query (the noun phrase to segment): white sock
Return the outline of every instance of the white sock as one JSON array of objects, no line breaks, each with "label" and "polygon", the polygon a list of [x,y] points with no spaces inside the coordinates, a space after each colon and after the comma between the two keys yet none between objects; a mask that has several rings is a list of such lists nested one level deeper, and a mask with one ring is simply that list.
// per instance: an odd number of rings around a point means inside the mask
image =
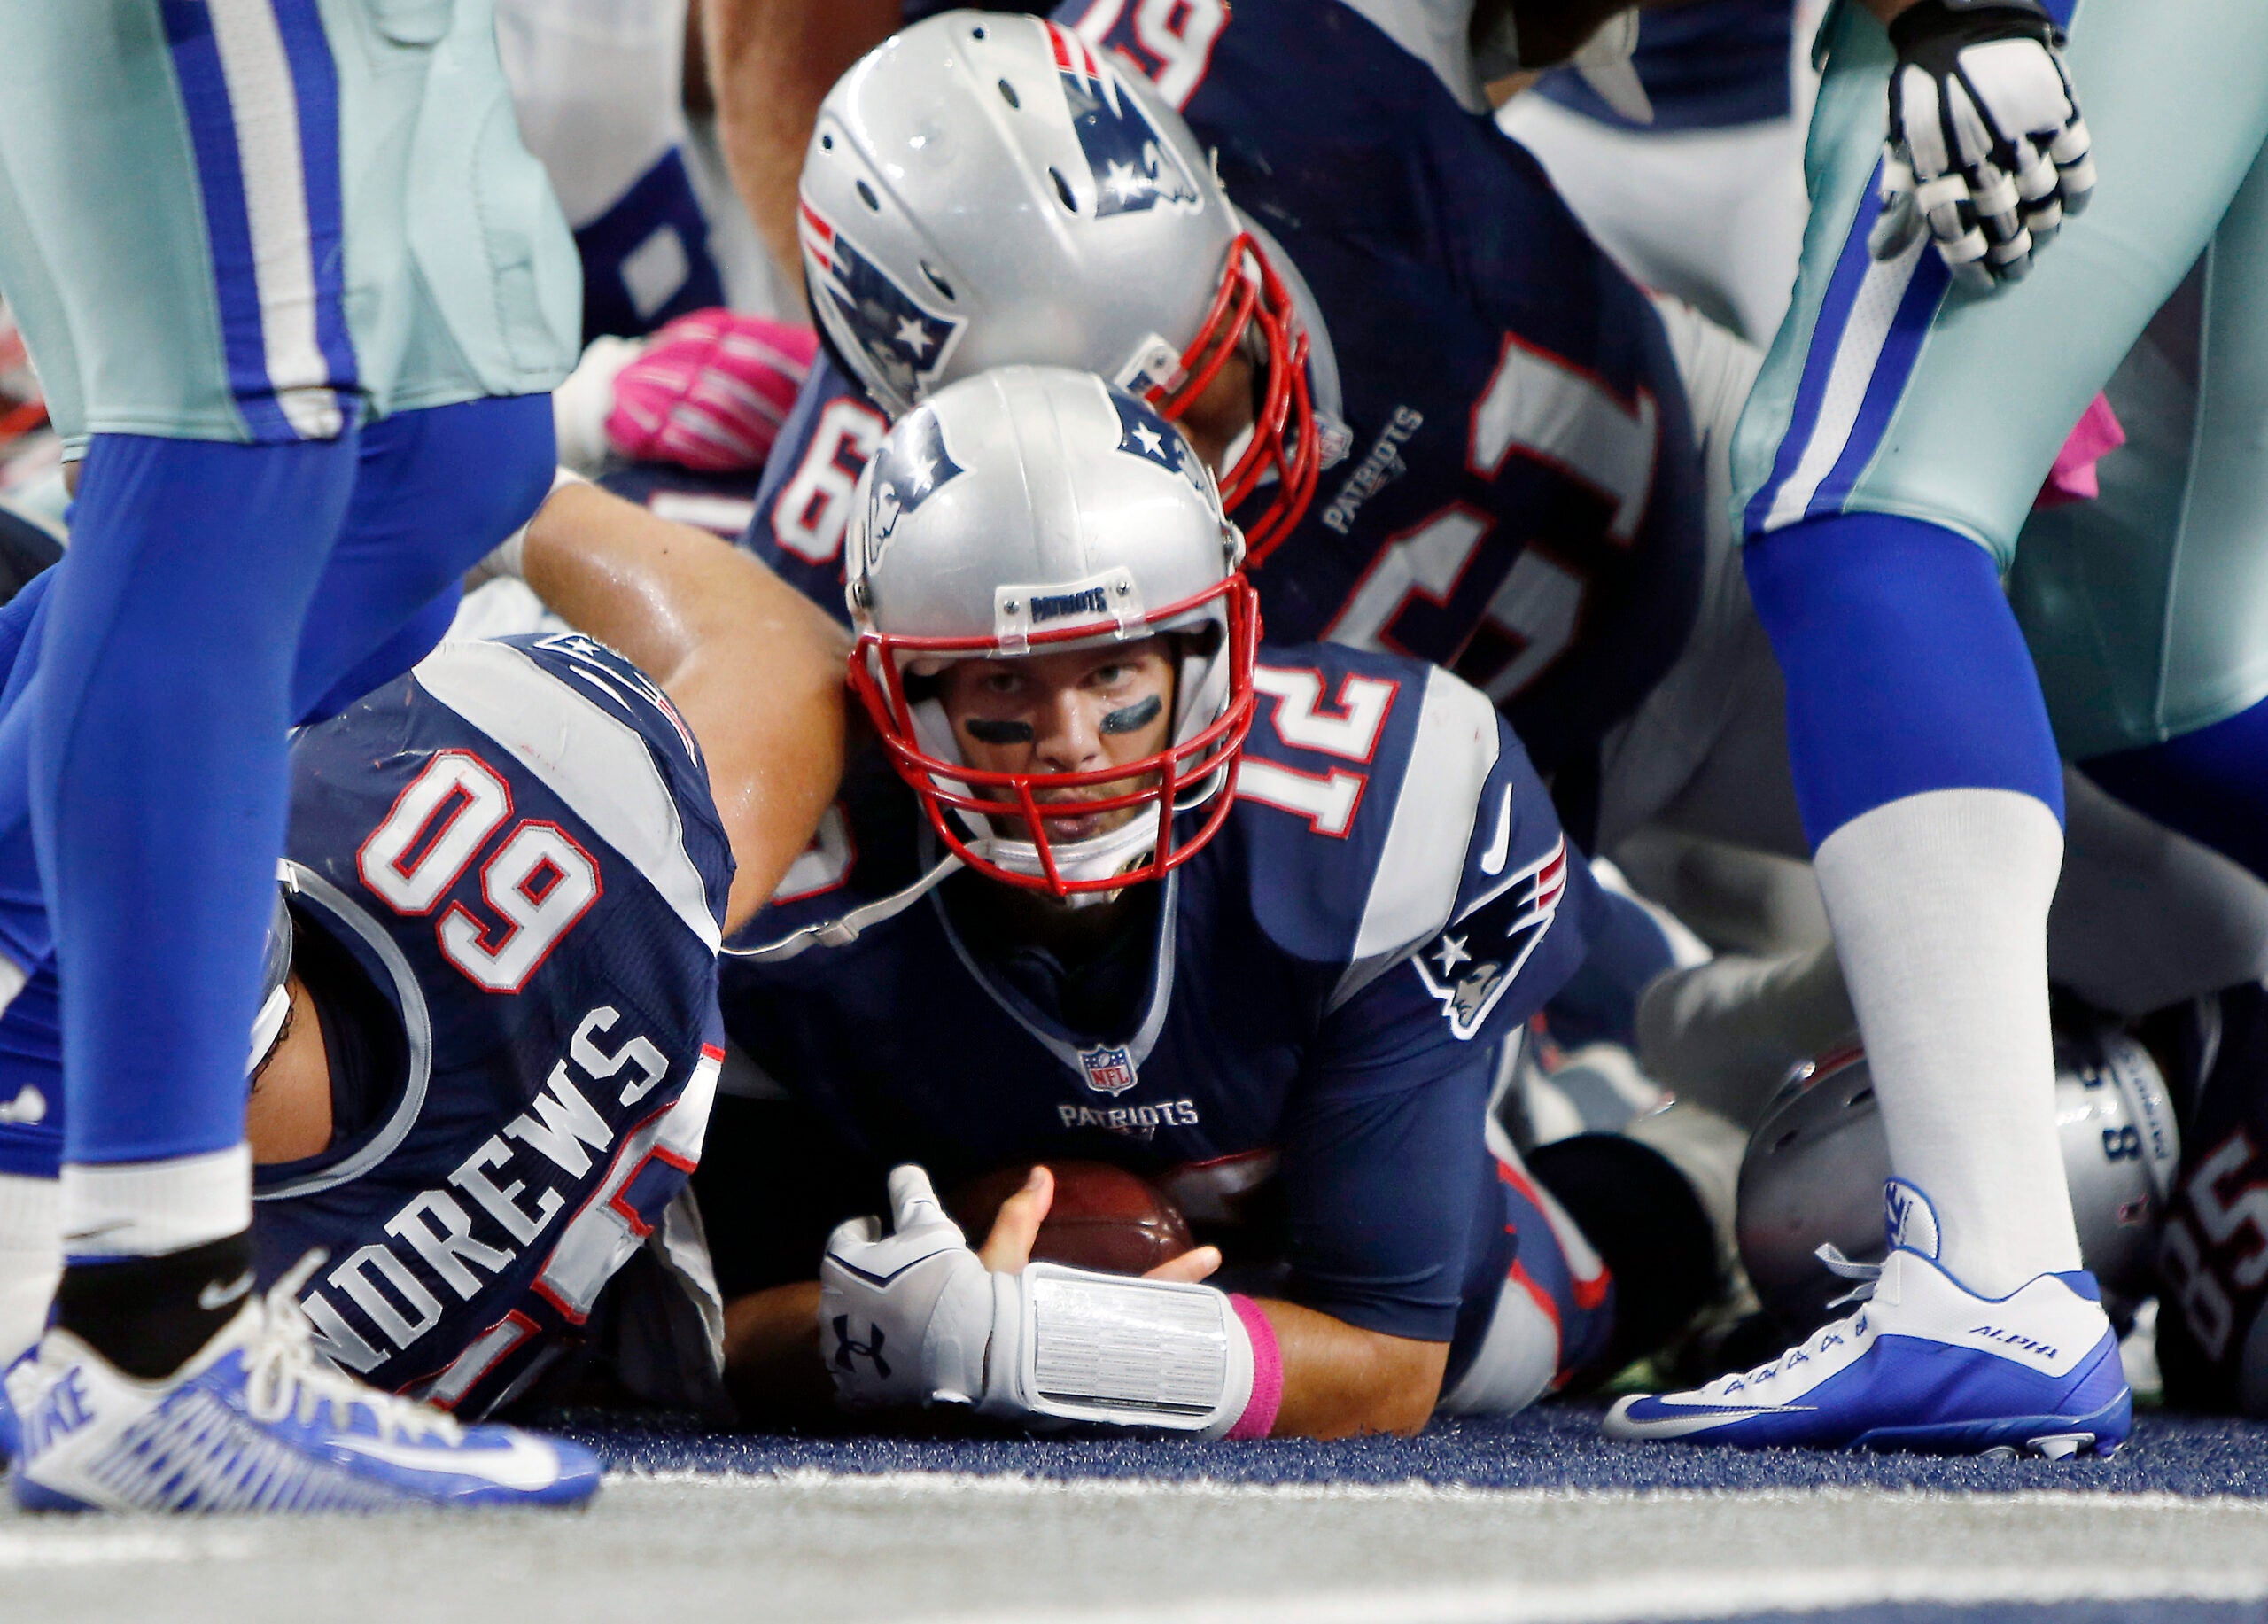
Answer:
[{"label": "white sock", "polygon": [[58,1278],[62,1262],[59,1192],[57,1179],[0,1174],[0,1369],[38,1339],[43,1332]]},{"label": "white sock", "polygon": [[241,1144],[226,1151],[159,1161],[110,1164],[65,1163],[60,1173],[61,1231],[69,1256],[84,1259],[159,1256],[243,1232],[251,1224],[252,1159],[248,1145]]},{"label": "white sock", "polygon": [[1871,1065],[1894,1170],[1920,1187],[1937,1207],[1945,1267],[1975,1292],[2002,1296],[2040,1273],[2078,1269],[2080,1259],[2054,1111],[2054,1063],[2046,977],[2046,920],[2060,867],[2062,834],[2051,811],[2036,798],[2008,790],[1940,790],[1899,799],[1854,819],[1821,843],[1814,863]]}]

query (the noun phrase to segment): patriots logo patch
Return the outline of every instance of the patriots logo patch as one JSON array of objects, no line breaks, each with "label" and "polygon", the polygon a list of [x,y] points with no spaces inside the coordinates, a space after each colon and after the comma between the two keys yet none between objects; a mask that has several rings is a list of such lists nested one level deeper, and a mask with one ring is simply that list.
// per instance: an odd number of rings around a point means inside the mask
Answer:
[{"label": "patriots logo patch", "polygon": [[1078,1056],[1087,1086],[1097,1092],[1114,1096],[1131,1089],[1138,1080],[1136,1067],[1126,1046],[1098,1045],[1091,1049],[1079,1052]]},{"label": "patriots logo patch", "polygon": [[1116,79],[1106,75],[1086,43],[1072,31],[1051,21],[1046,26],[1076,133],[1095,183],[1098,218],[1165,206],[1192,212],[1202,206],[1202,194],[1183,161],[1166,143],[1138,101],[1123,94]]},{"label": "patriots logo patch", "polygon": [[1425,989],[1441,1004],[1454,1038],[1468,1042],[1479,1034],[1547,932],[1566,889],[1567,859],[1564,836],[1542,859],[1514,873],[1467,909],[1435,943],[1410,960]]},{"label": "patriots logo patch", "polygon": [[942,486],[966,470],[950,455],[936,413],[924,406],[900,422],[874,462],[869,497],[866,565],[870,571],[877,566],[902,517],[916,510]]},{"label": "patriots logo patch", "polygon": [[819,275],[812,291],[840,316],[858,345],[902,400],[914,400],[943,368],[965,329],[965,321],[932,310],[860,251],[806,199],[800,203],[799,231],[802,245]]}]

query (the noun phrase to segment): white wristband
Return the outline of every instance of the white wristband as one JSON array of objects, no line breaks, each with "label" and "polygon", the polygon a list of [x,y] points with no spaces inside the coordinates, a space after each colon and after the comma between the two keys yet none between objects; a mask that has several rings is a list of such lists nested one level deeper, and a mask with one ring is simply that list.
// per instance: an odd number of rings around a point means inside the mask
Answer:
[{"label": "white wristband", "polygon": [[1254,1390],[1254,1355],[1249,1334],[1227,1295],[1212,1286],[1120,1277],[1036,1262],[1018,1274],[994,1273],[994,1317],[980,1410],[998,1418],[1028,1422],[1089,1423],[1153,1428],[1216,1438],[1224,1436],[1244,1414]]},{"label": "white wristband", "polygon": [[614,384],[619,374],[644,351],[644,342],[604,335],[589,344],[571,376],[552,393],[558,460],[570,467],[592,475],[603,470],[612,455],[604,427],[614,404]]}]

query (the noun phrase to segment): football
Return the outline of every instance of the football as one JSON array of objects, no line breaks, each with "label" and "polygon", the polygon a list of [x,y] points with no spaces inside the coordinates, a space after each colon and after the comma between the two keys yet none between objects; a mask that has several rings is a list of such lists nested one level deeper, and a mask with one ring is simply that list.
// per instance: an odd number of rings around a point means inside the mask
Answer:
[{"label": "football", "polygon": [[[1148,1181],[1123,1169],[1087,1160],[1048,1163],[1055,1177],[1054,1201],[1034,1243],[1033,1258],[1101,1271],[1138,1276],[1192,1247],[1191,1232],[1180,1210]],[[1034,1163],[1021,1163],[975,1177],[958,1186],[947,1198],[947,1209],[974,1246],[981,1246],[1002,1204],[1022,1185]]]}]

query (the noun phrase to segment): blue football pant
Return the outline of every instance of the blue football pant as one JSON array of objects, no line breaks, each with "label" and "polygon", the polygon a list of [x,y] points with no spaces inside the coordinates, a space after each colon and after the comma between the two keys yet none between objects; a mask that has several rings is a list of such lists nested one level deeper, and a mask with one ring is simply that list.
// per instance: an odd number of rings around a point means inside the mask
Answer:
[{"label": "blue football pant", "polygon": [[72,1065],[65,1159],[92,1163],[154,1160],[224,1150],[242,1139],[244,1049],[287,799],[286,724],[338,706],[345,686],[380,682],[418,657],[446,624],[446,601],[461,572],[532,512],[547,489],[553,461],[548,401],[542,396],[491,400],[402,415],[335,443],[261,447],[97,436],[83,473],[70,563],[31,614],[40,666],[16,695],[29,721],[30,808],[63,961],[62,1042]]}]

